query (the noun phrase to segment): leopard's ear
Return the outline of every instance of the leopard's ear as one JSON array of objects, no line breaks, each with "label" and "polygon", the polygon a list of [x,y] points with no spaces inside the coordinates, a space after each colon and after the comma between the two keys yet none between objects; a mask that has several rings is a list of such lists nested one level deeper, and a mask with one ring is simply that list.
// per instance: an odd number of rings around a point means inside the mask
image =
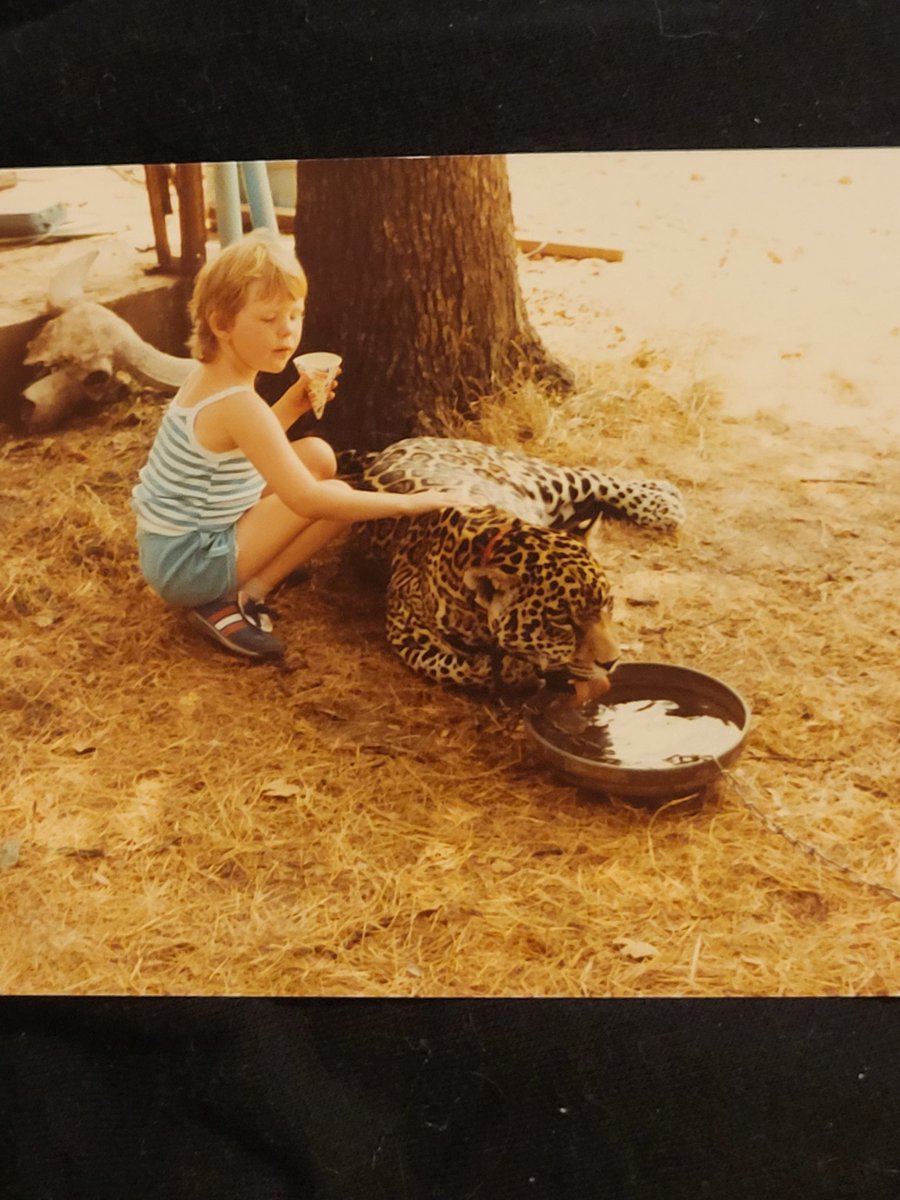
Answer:
[{"label": "leopard's ear", "polygon": [[486,566],[469,568],[463,573],[463,583],[470,590],[475,593],[475,601],[485,608],[494,601],[496,597],[510,590],[510,586],[515,583],[515,577],[495,567]]}]

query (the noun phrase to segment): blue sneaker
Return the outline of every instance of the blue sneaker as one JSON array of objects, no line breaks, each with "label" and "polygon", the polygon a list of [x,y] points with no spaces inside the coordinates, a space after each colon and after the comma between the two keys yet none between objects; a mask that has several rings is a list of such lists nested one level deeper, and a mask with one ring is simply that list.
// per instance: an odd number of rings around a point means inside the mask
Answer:
[{"label": "blue sneaker", "polygon": [[283,645],[272,633],[272,611],[263,606],[247,600],[242,602],[234,598],[221,598],[190,610],[187,615],[188,621],[207,636],[228,650],[244,657],[256,660],[274,660],[283,657]]}]

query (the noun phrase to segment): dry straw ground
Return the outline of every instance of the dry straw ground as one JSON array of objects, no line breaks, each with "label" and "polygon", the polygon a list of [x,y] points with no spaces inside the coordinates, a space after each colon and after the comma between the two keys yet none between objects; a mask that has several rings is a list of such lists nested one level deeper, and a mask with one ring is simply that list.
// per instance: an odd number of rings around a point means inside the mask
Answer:
[{"label": "dry straw ground", "polygon": [[653,810],[607,800],[559,783],[538,764],[524,741],[517,709],[437,688],[411,675],[384,647],[379,594],[359,589],[336,552],[319,564],[311,583],[279,596],[289,669],[244,666],[198,638],[146,590],[137,573],[127,497],[164,403],[146,394],[51,436],[0,442],[4,574],[0,588],[0,682],[5,720],[0,809],[0,989],[8,993],[724,996],[900,992],[900,817],[896,809],[900,694],[896,680],[899,474],[897,446],[856,432],[780,426],[774,418],[728,419],[703,381],[670,396],[663,364],[648,350],[628,364],[583,366],[578,393],[561,403],[528,391],[485,407],[477,436],[567,460],[677,481],[686,492],[690,520],[676,537],[608,524],[597,546],[617,586],[621,635],[632,657],[683,663],[720,676],[747,695],[756,716],[745,755],[712,797]]}]

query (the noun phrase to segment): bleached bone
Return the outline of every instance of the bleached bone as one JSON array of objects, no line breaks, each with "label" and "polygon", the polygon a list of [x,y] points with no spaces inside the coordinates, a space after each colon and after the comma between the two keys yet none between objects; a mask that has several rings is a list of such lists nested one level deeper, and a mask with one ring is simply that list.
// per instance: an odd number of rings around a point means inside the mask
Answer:
[{"label": "bleached bone", "polygon": [[64,367],[40,378],[27,388],[23,394],[31,409],[27,419],[27,427],[30,432],[44,432],[59,425],[63,419],[85,405],[87,397],[80,370],[72,367]]},{"label": "bleached bone", "polygon": [[173,389],[179,387],[194,365],[193,360],[166,354],[143,340],[125,320],[100,304],[83,301],[64,310],[59,317],[51,319],[28,345],[25,360],[26,365],[52,365],[66,363],[86,364],[102,356],[111,358],[116,369],[125,369],[142,381]]},{"label": "bleached bone", "polygon": [[60,312],[76,303],[84,300],[84,285],[88,274],[99,254],[99,250],[91,250],[58,270],[51,279],[48,289],[48,309],[52,312]]},{"label": "bleached bone", "polygon": [[142,339],[125,320],[103,305],[84,299],[84,280],[98,253],[94,250],[62,268],[54,276],[48,288],[48,307],[59,314],[48,321],[26,347],[25,365],[46,367],[49,372],[26,390],[20,416],[22,425],[30,431],[46,431],[60,425],[65,417],[87,401],[104,402],[122,388],[105,386],[121,370],[140,381],[167,391],[176,391],[195,364],[193,360],[166,354]]}]

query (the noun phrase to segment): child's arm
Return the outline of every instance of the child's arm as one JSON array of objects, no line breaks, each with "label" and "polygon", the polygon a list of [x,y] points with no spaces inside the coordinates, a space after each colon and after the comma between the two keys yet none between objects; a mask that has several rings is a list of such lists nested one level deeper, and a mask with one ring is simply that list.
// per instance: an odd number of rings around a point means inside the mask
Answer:
[{"label": "child's arm", "polygon": [[293,383],[271,407],[282,429],[287,430],[298,418],[311,409],[311,402],[308,389],[309,377],[302,374],[299,379]]},{"label": "child's arm", "polygon": [[284,503],[300,516],[312,520],[325,519],[351,522],[386,517],[411,516],[444,507],[460,507],[472,503],[465,492],[447,493],[431,490],[410,494],[358,491],[338,479],[319,480],[298,460],[285,436],[277,415],[258,395],[249,390],[222,398],[209,413],[215,414],[217,426],[257,468],[268,484]]}]

